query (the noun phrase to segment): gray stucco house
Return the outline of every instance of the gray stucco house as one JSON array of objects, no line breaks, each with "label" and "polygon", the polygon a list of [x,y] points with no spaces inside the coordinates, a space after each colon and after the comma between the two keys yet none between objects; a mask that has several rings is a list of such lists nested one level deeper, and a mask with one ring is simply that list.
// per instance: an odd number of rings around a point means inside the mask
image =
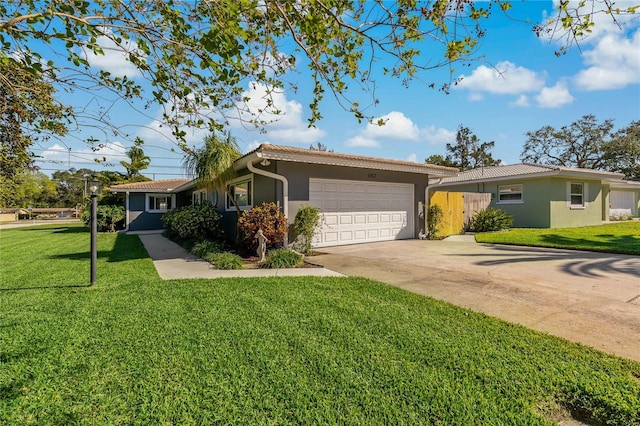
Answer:
[{"label": "gray stucco house", "polygon": [[[426,189],[430,182],[457,175],[458,169],[427,164],[311,150],[265,143],[238,159],[234,164],[238,177],[228,183],[228,188],[242,210],[266,202],[273,202],[280,206],[291,224],[300,206],[308,204],[321,208],[324,216],[323,226],[315,242],[316,247],[341,245],[365,242],[416,238],[424,229],[423,217]],[[232,230],[237,219],[235,208],[222,188],[198,188],[195,181],[174,180],[137,183],[112,186],[110,191],[125,194],[127,215],[126,226],[129,231],[162,229],[161,216],[168,209],[198,202],[208,201],[222,212],[226,229]]]},{"label": "gray stucco house", "polygon": [[640,207],[640,184],[622,180],[622,174],[594,170],[545,165],[523,163],[511,165],[479,168],[460,173],[456,176],[430,182],[427,192],[441,191],[491,194],[490,207],[502,209],[514,217],[514,227],[552,228],[597,225],[610,218],[611,213],[622,207],[632,215],[636,216]]}]

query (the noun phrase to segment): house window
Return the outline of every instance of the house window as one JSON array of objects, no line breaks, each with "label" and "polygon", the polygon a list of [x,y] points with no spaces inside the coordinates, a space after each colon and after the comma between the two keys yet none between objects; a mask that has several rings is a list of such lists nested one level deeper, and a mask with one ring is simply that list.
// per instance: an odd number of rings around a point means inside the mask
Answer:
[{"label": "house window", "polygon": [[509,185],[498,185],[498,199],[497,204],[510,204],[523,203],[523,184],[511,184]]},{"label": "house window", "polygon": [[[253,197],[252,190],[252,179],[245,179],[230,184],[228,187],[229,193],[238,206],[242,210],[246,210],[252,208],[252,201]],[[235,210],[235,206],[227,194],[226,210]]]},{"label": "house window", "polygon": [[206,190],[199,190],[201,191],[196,191],[192,193],[192,205],[196,205],[203,204],[207,203],[207,194]]},{"label": "house window", "polygon": [[174,202],[173,195],[161,194],[148,194],[146,198],[146,211],[153,213],[163,213],[169,210],[174,207]]},{"label": "house window", "polygon": [[579,208],[584,207],[584,183],[570,183],[570,206],[573,208]]}]

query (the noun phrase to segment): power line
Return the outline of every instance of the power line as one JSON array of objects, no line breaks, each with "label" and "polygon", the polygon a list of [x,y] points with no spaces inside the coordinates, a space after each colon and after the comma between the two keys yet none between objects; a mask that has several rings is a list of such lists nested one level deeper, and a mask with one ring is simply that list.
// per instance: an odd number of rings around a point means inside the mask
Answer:
[{"label": "power line", "polygon": [[[63,149],[56,149],[48,148],[50,149],[39,148],[42,153],[47,152],[64,153],[69,154],[77,158],[82,158],[78,156],[98,156],[103,155],[101,156],[123,157],[128,158],[128,154],[110,153],[101,153],[97,151],[93,153],[78,151],[74,151]],[[146,155],[151,159],[162,160],[176,160],[176,157],[160,157],[150,156]]]}]

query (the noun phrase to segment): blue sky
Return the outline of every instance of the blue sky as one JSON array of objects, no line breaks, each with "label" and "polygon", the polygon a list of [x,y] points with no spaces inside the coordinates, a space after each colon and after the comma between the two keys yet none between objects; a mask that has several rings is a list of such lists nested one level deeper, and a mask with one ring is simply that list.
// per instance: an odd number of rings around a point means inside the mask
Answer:
[{"label": "blue sky", "polygon": [[[320,142],[337,152],[421,162],[432,154],[446,154],[446,142],[453,142],[459,124],[468,127],[483,141],[495,141],[494,156],[507,164],[518,163],[527,131],[534,131],[546,125],[557,127],[569,124],[587,114],[594,114],[598,120],[613,119],[617,128],[640,118],[640,17],[621,20],[622,29],[615,26],[607,16],[601,16],[592,35],[561,57],[554,55],[560,44],[554,40],[536,37],[531,28],[533,24],[548,18],[552,11],[552,1],[514,1],[511,20],[496,14],[487,21],[487,33],[477,54],[483,57],[466,67],[456,65],[455,77],[464,77],[449,94],[428,88],[428,82],[444,82],[449,77],[447,68],[424,72],[406,88],[396,79],[380,75],[376,82],[377,105],[366,110],[367,114],[386,120],[386,126],[359,123],[350,113],[342,109],[329,94],[321,104],[322,120],[313,128],[307,127],[310,80],[301,63],[290,78],[300,86],[297,92],[288,91],[275,94],[274,102],[286,114],[265,128],[265,133],[233,121],[229,129],[245,153],[263,142],[303,147]],[[154,179],[185,177],[182,161],[183,155],[156,119],[160,114],[159,108],[153,107],[141,115],[120,102],[111,111],[112,123],[145,140],[144,150],[151,159],[150,167],[143,173]],[[108,134],[103,135],[104,148],[97,151],[88,148],[76,132],[60,141],[39,144],[33,151],[42,157],[37,163],[46,173],[71,167],[123,171],[119,163],[130,143]],[[106,56],[89,58],[92,66],[136,78],[136,72],[115,52]],[[264,104],[264,87],[246,82],[250,107],[259,108]],[[65,99],[76,106],[91,102],[87,95],[76,94]],[[189,145],[197,146],[206,132],[197,131],[188,136]],[[618,1],[620,7],[638,2]],[[372,99],[363,95],[361,105]],[[94,158],[106,160],[100,164]]]}]

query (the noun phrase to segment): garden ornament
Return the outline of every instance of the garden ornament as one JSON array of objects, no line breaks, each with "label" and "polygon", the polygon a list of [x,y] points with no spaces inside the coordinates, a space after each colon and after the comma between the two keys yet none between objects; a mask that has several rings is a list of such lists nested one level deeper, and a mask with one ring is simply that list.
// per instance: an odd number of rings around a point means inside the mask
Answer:
[{"label": "garden ornament", "polygon": [[258,257],[260,257],[260,262],[263,262],[265,259],[266,250],[266,246],[269,241],[264,235],[262,230],[260,229],[259,229],[256,234],[254,238],[259,240],[258,241],[258,245],[257,252]]}]

